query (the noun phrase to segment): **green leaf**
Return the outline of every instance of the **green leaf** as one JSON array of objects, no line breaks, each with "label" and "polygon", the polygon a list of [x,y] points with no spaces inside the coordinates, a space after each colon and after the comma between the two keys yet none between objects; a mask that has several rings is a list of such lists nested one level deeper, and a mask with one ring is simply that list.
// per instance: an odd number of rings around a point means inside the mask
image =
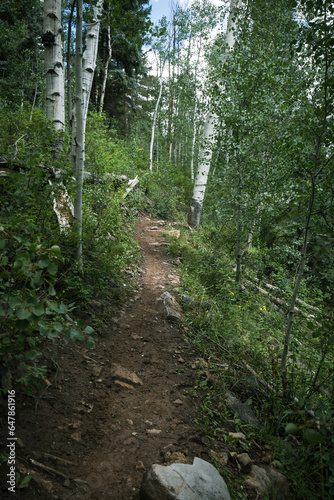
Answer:
[{"label": "green leaf", "polygon": [[25,476],[21,483],[18,485],[18,489],[20,489],[24,488],[28,486],[30,481],[32,477],[33,476],[28,475],[26,476]]},{"label": "green leaf", "polygon": [[87,341],[87,345],[86,343],[87,348],[91,349],[92,348],[93,348],[95,344],[93,339],[90,337]]},{"label": "green leaf", "polygon": [[296,424],[292,423],[287,423],[286,427],[285,428],[285,432],[288,434],[293,434],[299,431],[299,427]]},{"label": "green leaf", "polygon": [[51,284],[49,287],[49,295],[54,296],[56,295],[56,292],[54,286]]},{"label": "green leaf", "polygon": [[21,304],[21,299],[17,296],[15,297],[10,297],[9,301],[9,305],[11,308],[15,308],[19,305]]},{"label": "green leaf", "polygon": [[55,331],[59,333],[61,333],[63,330],[63,325],[60,323],[58,322],[54,322],[52,326]]},{"label": "green leaf", "polygon": [[314,445],[314,446],[323,442],[326,440],[326,437],[322,434],[318,432],[313,429],[307,429],[305,432],[305,437],[308,442],[312,445]]},{"label": "green leaf", "polygon": [[40,268],[45,268],[49,266],[50,265],[50,261],[48,256],[46,254],[42,254],[39,261],[38,260],[37,266]]},{"label": "green leaf", "polygon": [[56,275],[58,268],[59,267],[55,264],[52,263],[48,265],[47,269],[49,274],[53,276]]},{"label": "green leaf", "polygon": [[32,312],[37,316],[42,316],[45,312],[44,306],[42,302],[39,302],[34,308],[33,306]]},{"label": "green leaf", "polygon": [[53,255],[59,256],[61,255],[61,251],[59,246],[58,245],[54,245],[50,248],[49,252]]},{"label": "green leaf", "polygon": [[18,306],[16,310],[16,314],[19,320],[23,320],[27,319],[31,317],[31,312],[27,309],[21,306]]},{"label": "green leaf", "polygon": [[89,335],[93,334],[94,333],[94,329],[92,327],[88,326],[86,326],[84,330],[85,333]]}]

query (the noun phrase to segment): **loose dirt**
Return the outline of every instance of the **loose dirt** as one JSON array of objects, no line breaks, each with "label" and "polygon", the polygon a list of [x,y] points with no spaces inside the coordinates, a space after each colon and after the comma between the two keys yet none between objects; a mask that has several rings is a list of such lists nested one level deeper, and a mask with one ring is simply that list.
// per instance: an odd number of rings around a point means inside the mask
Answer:
[{"label": "loose dirt", "polygon": [[[45,354],[48,368],[47,381],[34,397],[28,397],[18,386],[16,398],[16,465],[22,479],[27,472],[34,476],[27,488],[17,489],[14,495],[8,491],[6,482],[7,464],[3,463],[0,469],[1,481],[0,498],[36,499],[107,500],[138,500],[143,473],[154,463],[167,464],[179,461],[191,464],[195,455],[209,461],[212,449],[219,453],[225,450],[223,439],[212,441],[203,433],[195,422],[200,401],[192,395],[198,374],[195,366],[199,356],[187,339],[183,327],[166,321],[161,295],[165,290],[172,291],[179,284],[178,267],[172,264],[173,257],[168,254],[163,235],[158,222],[144,215],[137,224],[136,236],[145,257],[141,272],[136,278],[136,292],[114,319],[108,321],[107,334],[97,339],[95,347],[90,351],[77,344],[67,345]],[[110,372],[114,362],[136,374],[142,380],[142,386],[113,380]],[[5,451],[7,437],[6,414],[7,402],[3,399],[1,403],[1,449]],[[101,306],[97,300],[94,304],[97,309]]]}]

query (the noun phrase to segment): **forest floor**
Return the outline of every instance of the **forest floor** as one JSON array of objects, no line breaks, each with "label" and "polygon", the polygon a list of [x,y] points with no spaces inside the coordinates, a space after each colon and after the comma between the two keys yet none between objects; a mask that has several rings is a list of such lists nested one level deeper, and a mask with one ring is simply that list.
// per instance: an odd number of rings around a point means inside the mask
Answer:
[{"label": "forest floor", "polygon": [[[34,499],[107,500],[138,500],[143,473],[154,463],[167,465],[176,461],[192,463],[195,456],[210,461],[213,453],[218,454],[229,451],[222,436],[211,440],[195,422],[201,402],[200,398],[192,395],[198,378],[200,355],[188,340],[183,326],[166,321],[161,295],[166,290],[172,292],[179,284],[178,268],[173,263],[174,257],[168,254],[163,231],[151,229],[159,223],[143,213],[137,225],[136,236],[145,258],[136,281],[136,291],[115,317],[108,313],[108,306],[100,304],[99,300],[93,301],[96,312],[105,323],[105,334],[97,338],[95,347],[90,351],[79,344],[70,344],[58,347],[56,351],[45,350],[45,362],[48,367],[47,380],[32,398],[16,386],[16,466],[22,476],[30,472],[33,478],[27,488],[17,489],[15,494],[8,492],[6,482],[7,464],[2,462],[1,471],[0,495],[2,499],[13,498],[29,500]],[[112,372],[115,368],[115,363],[136,374],[141,380],[141,385],[114,379]],[[1,414],[0,442],[2,450],[6,449],[7,429],[5,424],[6,402],[3,398],[0,404]],[[225,468],[229,481],[240,485],[241,476],[235,461],[231,460]],[[256,498],[254,491],[249,491],[247,498]]]}]

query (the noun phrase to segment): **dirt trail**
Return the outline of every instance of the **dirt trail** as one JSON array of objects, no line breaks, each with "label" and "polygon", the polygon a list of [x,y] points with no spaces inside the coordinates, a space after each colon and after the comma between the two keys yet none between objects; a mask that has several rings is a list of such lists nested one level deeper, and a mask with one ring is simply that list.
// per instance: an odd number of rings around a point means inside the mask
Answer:
[{"label": "dirt trail", "polygon": [[[145,255],[142,272],[137,279],[137,291],[109,327],[108,335],[99,339],[91,352],[77,346],[69,346],[59,350],[57,359],[51,353],[47,363],[54,372],[47,374],[52,383],[41,392],[38,401],[19,393],[17,399],[17,436],[21,439],[17,449],[18,466],[21,471],[33,471],[37,482],[32,481],[29,487],[15,492],[15,499],[61,499],[138,500],[141,480],[144,473],[153,463],[171,463],[178,458],[191,464],[196,455],[208,461],[211,447],[221,452],[224,444],[218,440],[213,443],[203,435],[195,422],[198,401],[191,396],[196,381],[197,371],[193,369],[196,355],[185,337],[183,328],[166,321],[161,296],[164,290],[171,291],[178,283],[177,267],[172,264],[173,258],[168,255],[160,232],[152,229],[158,222],[144,215],[137,225],[136,236]],[[112,380],[110,369],[114,362],[133,372],[142,380],[142,384],[129,389]],[[6,464],[1,467],[1,498],[13,498],[3,483]],[[56,470],[54,475],[33,464],[31,459]],[[5,444],[5,436],[1,436],[1,445]]]}]

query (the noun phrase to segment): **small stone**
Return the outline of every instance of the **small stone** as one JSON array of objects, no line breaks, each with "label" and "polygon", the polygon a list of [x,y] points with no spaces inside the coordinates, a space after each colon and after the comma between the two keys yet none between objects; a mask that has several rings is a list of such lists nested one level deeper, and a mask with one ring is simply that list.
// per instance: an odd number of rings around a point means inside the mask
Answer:
[{"label": "small stone", "polygon": [[119,380],[115,380],[114,383],[124,388],[126,388],[130,390],[135,390],[135,388],[131,385]]},{"label": "small stone", "polygon": [[186,361],[181,357],[177,360],[181,363],[184,363]]},{"label": "small stone", "polygon": [[129,423],[127,424],[132,426],[133,425],[133,421],[131,419],[127,419],[126,422]]},{"label": "small stone", "polygon": [[241,453],[243,454],[238,454],[237,457],[238,461],[242,467],[246,467],[253,462],[247,453]]},{"label": "small stone", "polygon": [[144,470],[146,469],[142,461],[139,461],[136,466],[136,468],[135,466],[136,470]]},{"label": "small stone", "polygon": [[22,440],[18,437],[16,439],[17,444],[22,448],[26,447],[25,446]]},{"label": "small stone", "polygon": [[176,399],[173,403],[176,405],[183,405],[183,403],[180,399]]},{"label": "small stone", "polygon": [[224,466],[226,466],[228,462],[229,458],[227,453],[223,452],[216,452],[213,450],[211,450],[210,453],[213,459],[221,465]]},{"label": "small stone", "polygon": [[162,430],[154,429],[148,429],[146,430],[147,434],[152,435],[158,435],[162,433]]},{"label": "small stone", "polygon": [[103,367],[96,364],[95,364],[92,369],[92,375],[96,377],[99,377],[103,368]]},{"label": "small stone", "polygon": [[76,432],[71,435],[71,439],[79,443],[82,442],[81,433],[82,432]]},{"label": "small stone", "polygon": [[229,432],[229,434],[228,435],[232,437],[234,439],[245,440],[246,438],[246,436],[242,433],[238,432],[238,433]]},{"label": "small stone", "polygon": [[69,487],[70,485],[70,480],[67,478],[66,478],[63,484],[64,487]]},{"label": "small stone", "polygon": [[118,380],[123,382],[128,383],[135,385],[143,385],[143,383],[141,379],[133,372],[132,372],[118,364],[112,364],[111,369],[111,377]]}]

